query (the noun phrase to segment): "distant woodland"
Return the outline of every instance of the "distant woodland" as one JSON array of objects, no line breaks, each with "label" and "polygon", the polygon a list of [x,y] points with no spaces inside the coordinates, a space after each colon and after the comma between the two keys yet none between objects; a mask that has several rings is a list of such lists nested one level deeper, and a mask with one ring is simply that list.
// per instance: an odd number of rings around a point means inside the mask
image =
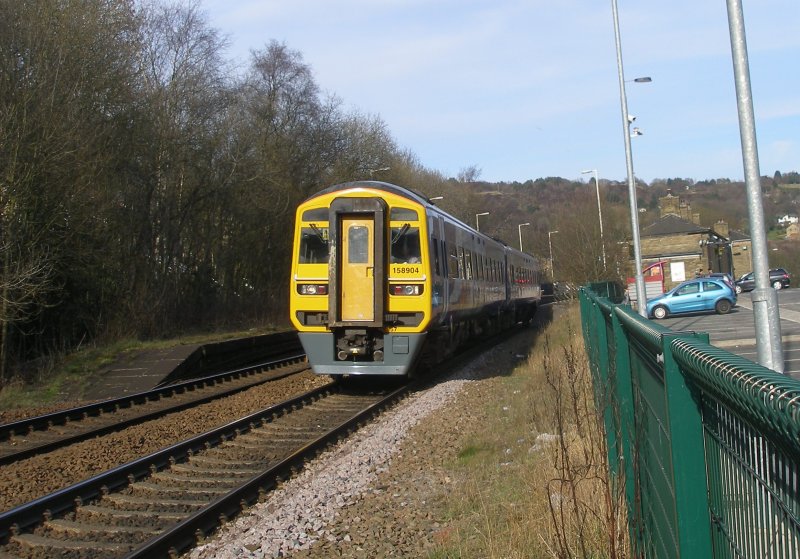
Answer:
[{"label": "distant woodland", "polygon": [[[521,232],[526,250],[547,258],[551,239],[557,277],[577,283],[601,278],[595,184],[550,177],[518,183],[482,183],[479,168],[467,166],[454,178],[424,167],[411,150],[398,146],[380,117],[345,110],[340,100],[322,93],[301,53],[272,41],[233,68],[223,59],[224,41],[194,3],[126,0],[0,0],[0,294],[0,386],[14,376],[21,363],[127,337],[147,339],[269,323],[286,324],[290,237],[296,204],[323,186],[352,180],[377,179],[410,187],[430,196],[444,196],[439,205],[471,225],[477,212],[489,211],[480,229],[516,247]],[[642,227],[657,216],[657,199],[669,189],[687,199],[706,225],[724,218],[732,228],[748,231],[744,186],[724,179],[700,182],[675,178],[638,185]],[[626,240],[630,234],[626,184],[600,179],[606,246]],[[763,178],[765,213],[772,218],[797,211],[800,179],[795,171]]]}]

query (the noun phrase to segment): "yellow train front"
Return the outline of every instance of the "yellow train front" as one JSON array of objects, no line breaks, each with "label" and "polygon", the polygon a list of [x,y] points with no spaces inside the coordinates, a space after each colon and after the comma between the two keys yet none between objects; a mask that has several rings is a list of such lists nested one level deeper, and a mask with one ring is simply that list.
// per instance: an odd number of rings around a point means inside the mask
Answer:
[{"label": "yellow train front", "polygon": [[433,205],[429,200],[409,190],[387,183],[368,181],[331,186],[302,203],[297,209],[293,253],[290,304],[291,319],[316,374],[341,375],[408,375],[424,348],[440,358],[474,335],[503,328],[518,320],[530,320],[541,297],[538,265],[533,258],[477,232]]}]

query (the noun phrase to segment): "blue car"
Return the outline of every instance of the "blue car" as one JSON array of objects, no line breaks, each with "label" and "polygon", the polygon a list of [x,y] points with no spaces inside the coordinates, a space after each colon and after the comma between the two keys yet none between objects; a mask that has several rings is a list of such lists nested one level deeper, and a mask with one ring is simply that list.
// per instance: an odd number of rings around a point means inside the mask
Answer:
[{"label": "blue car", "polygon": [[734,290],[723,280],[709,277],[685,281],[662,295],[655,297],[647,302],[647,312],[649,317],[661,319],[673,314],[713,311],[719,314],[727,314],[736,304],[737,296]]}]

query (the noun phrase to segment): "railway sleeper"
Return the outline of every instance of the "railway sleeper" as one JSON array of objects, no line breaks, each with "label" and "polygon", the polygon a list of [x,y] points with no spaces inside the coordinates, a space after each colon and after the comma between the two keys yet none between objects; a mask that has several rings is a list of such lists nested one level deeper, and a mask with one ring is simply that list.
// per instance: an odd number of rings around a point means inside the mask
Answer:
[{"label": "railway sleeper", "polygon": [[297,438],[305,439],[316,436],[324,430],[320,429],[314,429],[310,428],[293,430],[281,428],[274,428],[274,429],[254,431],[238,437],[234,440],[241,442],[262,444],[266,441],[274,440],[276,437],[296,439]]},{"label": "railway sleeper", "polygon": [[120,543],[129,542],[133,540],[143,541],[159,533],[160,529],[149,527],[101,524],[97,523],[86,523],[63,519],[57,519],[46,522],[41,528],[37,529],[37,533],[54,540],[87,541],[94,541],[98,540],[106,542]]},{"label": "railway sleeper", "polygon": [[171,487],[149,482],[139,482],[130,487],[132,494],[136,496],[158,496],[159,499],[163,497],[179,499],[183,496],[188,496],[193,499],[200,498],[211,500],[228,493],[230,489],[223,487],[198,487],[196,483],[189,487]]},{"label": "railway sleeper", "polygon": [[265,445],[271,447],[277,444],[283,445],[288,442],[293,444],[307,442],[316,438],[325,431],[317,431],[319,432],[297,433],[286,433],[282,432],[266,433],[249,437],[239,438],[232,442],[233,446],[240,446],[252,448],[263,448]]},{"label": "railway sleeper", "polygon": [[144,511],[156,513],[192,513],[208,505],[208,500],[183,498],[181,499],[160,499],[155,503],[151,498],[138,496],[127,493],[113,493],[104,497],[102,502],[106,505],[117,507],[122,510],[136,511]]},{"label": "railway sleeper", "polygon": [[200,475],[194,476],[183,473],[175,472],[171,469],[168,471],[164,471],[153,474],[149,478],[151,482],[176,487],[183,487],[200,485],[206,487],[213,487],[217,486],[224,487],[234,487],[240,484],[240,480],[237,479],[228,472],[214,472],[215,475],[201,477]]},{"label": "railway sleeper", "polygon": [[270,437],[274,434],[282,435],[283,434],[307,436],[311,436],[325,431],[325,427],[320,425],[312,426],[305,426],[301,425],[295,426],[271,425],[271,426],[253,430],[241,437],[267,438]]},{"label": "railway sleeper", "polygon": [[190,464],[194,467],[204,467],[215,468],[221,470],[246,468],[249,469],[258,469],[262,463],[260,460],[245,461],[230,459],[225,456],[211,456],[209,452],[192,456],[189,462],[178,464],[175,466],[186,466]]},{"label": "railway sleeper", "polygon": [[148,527],[162,530],[181,521],[188,516],[190,512],[151,511],[139,510],[122,510],[117,508],[100,505],[86,505],[78,508],[75,513],[75,520],[81,522],[104,523],[118,525]]},{"label": "railway sleeper", "polygon": [[174,465],[170,468],[173,472],[199,476],[206,476],[214,474],[220,474],[228,476],[243,477],[251,477],[261,472],[262,468],[254,467],[250,468],[240,463],[229,462],[224,464],[208,465],[193,461]]},{"label": "railway sleeper", "polygon": [[34,534],[20,534],[11,538],[8,550],[11,554],[21,557],[53,557],[64,556],[68,554],[77,555],[91,554],[92,557],[99,558],[105,557],[112,558],[118,557],[132,550],[132,545],[128,543],[112,542],[100,542],[92,541],[88,542],[69,540],[60,540]]},{"label": "railway sleeper", "polygon": [[238,460],[242,462],[254,462],[263,463],[263,452],[270,450],[262,446],[254,450],[251,448],[246,448],[242,446],[233,446],[226,442],[226,446],[222,448],[216,447],[206,453],[216,457],[222,457],[228,460]]}]

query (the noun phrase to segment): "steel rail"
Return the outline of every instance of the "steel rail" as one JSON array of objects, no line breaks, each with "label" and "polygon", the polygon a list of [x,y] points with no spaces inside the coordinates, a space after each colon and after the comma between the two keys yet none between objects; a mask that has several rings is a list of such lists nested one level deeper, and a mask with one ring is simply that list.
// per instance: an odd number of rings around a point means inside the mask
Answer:
[{"label": "steel rail", "polygon": [[191,454],[220,444],[240,432],[251,430],[251,423],[261,421],[263,417],[284,413],[288,409],[315,398],[327,391],[336,389],[335,383],[328,384],[269,407],[214,429],[122,465],[78,483],[19,506],[0,514],[0,544],[6,544],[12,533],[27,530],[54,516],[58,516],[75,508],[76,504],[94,499],[148,476],[155,471],[160,471],[175,462],[187,459]]},{"label": "steel rail", "polygon": [[[231,371],[224,372],[122,397],[21,420],[16,422],[0,425],[0,444],[10,441],[14,436],[24,436],[33,432],[45,432],[54,426],[65,425],[70,421],[78,421],[108,413],[114,413],[122,409],[131,409],[168,397],[248,376],[267,372],[268,368],[287,363],[298,362],[306,356],[301,353]],[[174,406],[163,408],[63,437],[59,439],[28,447],[15,452],[0,456],[0,465],[5,465],[95,437],[118,431],[126,427],[161,417],[165,415],[243,391],[255,385],[280,379],[294,374],[298,371],[287,371],[250,383],[215,392]]]}]

